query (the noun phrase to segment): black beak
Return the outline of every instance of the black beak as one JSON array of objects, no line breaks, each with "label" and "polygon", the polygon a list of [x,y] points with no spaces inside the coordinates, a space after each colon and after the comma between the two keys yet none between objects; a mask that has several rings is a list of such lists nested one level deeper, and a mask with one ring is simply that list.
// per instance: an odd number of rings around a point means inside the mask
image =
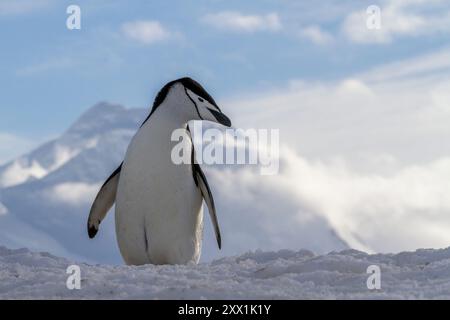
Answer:
[{"label": "black beak", "polygon": [[208,108],[208,109],[216,119],[218,123],[219,123],[227,127],[231,127],[231,120],[224,114],[215,110]]}]

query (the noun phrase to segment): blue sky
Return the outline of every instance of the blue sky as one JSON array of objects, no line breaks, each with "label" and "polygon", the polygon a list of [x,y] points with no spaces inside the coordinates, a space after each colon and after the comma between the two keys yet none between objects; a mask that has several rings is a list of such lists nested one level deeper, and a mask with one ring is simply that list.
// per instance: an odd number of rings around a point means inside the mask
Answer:
[{"label": "blue sky", "polygon": [[[130,107],[149,107],[157,91],[165,82],[186,75],[196,78],[208,88],[218,100],[285,87],[293,80],[312,82],[325,82],[347,77],[393,61],[403,60],[445,48],[450,39],[450,7],[447,1],[394,0],[376,1],[296,1],[292,0],[238,1],[113,1],[0,0],[0,88],[0,124],[1,162],[64,130],[85,110],[97,102],[104,100],[120,103]],[[368,31],[365,24],[366,8],[372,4],[378,4],[382,10],[382,28],[378,31]],[[66,25],[66,7],[75,3],[81,7],[81,30],[67,30]]]}]

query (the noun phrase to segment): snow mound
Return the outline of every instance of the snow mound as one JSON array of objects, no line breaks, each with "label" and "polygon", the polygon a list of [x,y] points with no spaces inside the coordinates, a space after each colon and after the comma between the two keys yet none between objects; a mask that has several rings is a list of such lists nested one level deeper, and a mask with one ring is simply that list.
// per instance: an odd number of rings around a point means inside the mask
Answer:
[{"label": "snow mound", "polygon": [[[370,255],[354,250],[347,250],[317,256],[306,250],[297,251],[283,250],[275,252],[256,251],[233,257],[222,258],[211,263],[183,266],[160,266],[148,265],[135,267],[79,264],[81,272],[81,289],[70,290],[66,288],[67,266],[77,263],[45,253],[32,252],[27,249],[11,250],[0,246],[0,299],[34,298],[45,299],[224,299],[419,299],[450,299],[450,249],[421,249],[414,252],[404,252],[397,254],[382,254]],[[368,273],[367,268],[372,265],[378,265],[381,271],[381,289],[369,290],[367,286]]]}]

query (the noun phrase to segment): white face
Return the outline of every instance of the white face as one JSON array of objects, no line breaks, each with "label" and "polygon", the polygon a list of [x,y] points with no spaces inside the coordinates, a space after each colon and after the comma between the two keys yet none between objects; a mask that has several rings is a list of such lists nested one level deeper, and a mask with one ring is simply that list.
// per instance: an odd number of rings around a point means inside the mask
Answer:
[{"label": "white face", "polygon": [[231,124],[230,120],[223,114],[219,108],[209,102],[204,98],[196,94],[187,88],[186,91],[192,102],[194,103],[199,115],[202,120],[207,120],[221,124],[229,127]]}]

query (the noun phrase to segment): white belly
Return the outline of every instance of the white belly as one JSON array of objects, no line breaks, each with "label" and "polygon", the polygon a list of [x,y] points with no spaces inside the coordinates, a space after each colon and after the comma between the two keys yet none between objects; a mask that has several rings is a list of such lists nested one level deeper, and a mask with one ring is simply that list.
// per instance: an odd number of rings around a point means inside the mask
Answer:
[{"label": "white belly", "polygon": [[191,165],[187,164],[177,165],[173,164],[170,157],[170,152],[175,142],[171,142],[169,133],[163,134],[153,125],[141,128],[130,144],[122,167],[116,200],[116,230],[118,243],[122,256],[127,264],[185,264],[191,262],[197,263],[200,256],[203,220],[202,201],[202,196],[193,179]]}]

